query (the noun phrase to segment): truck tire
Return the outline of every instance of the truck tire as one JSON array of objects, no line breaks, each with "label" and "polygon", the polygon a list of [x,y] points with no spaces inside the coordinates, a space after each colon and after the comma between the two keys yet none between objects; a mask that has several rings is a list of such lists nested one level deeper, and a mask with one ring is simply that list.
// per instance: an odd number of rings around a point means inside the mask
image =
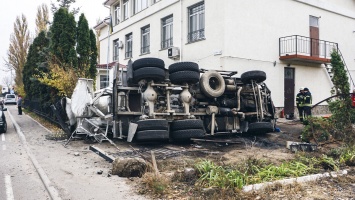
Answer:
[{"label": "truck tire", "polygon": [[169,131],[165,130],[145,130],[143,131],[139,131],[135,133],[135,135],[134,140],[138,142],[149,141],[162,141],[169,140]]},{"label": "truck tire", "polygon": [[199,119],[188,119],[184,120],[176,120],[172,122],[171,127],[170,127],[172,131],[182,130],[189,129],[202,129],[204,128],[203,121]]},{"label": "truck tire", "polygon": [[245,84],[251,83],[252,80],[254,80],[258,83],[262,82],[266,80],[266,73],[264,71],[254,70],[253,71],[249,71],[242,74],[241,77],[241,81]]},{"label": "truck tire", "polygon": [[200,86],[203,93],[208,97],[212,98],[216,98],[220,96],[224,93],[225,89],[225,82],[222,76],[218,72],[214,71],[208,71],[201,76],[200,82]]},{"label": "truck tire", "polygon": [[171,134],[172,139],[176,140],[177,141],[183,141],[190,140],[192,138],[199,138],[204,137],[205,133],[206,132],[202,129],[187,129],[185,130],[181,130],[173,131]]},{"label": "truck tire", "polygon": [[200,74],[199,72],[191,71],[179,71],[174,73],[173,73],[169,75],[169,80],[170,78],[171,83],[176,84],[185,83],[189,83],[194,84],[198,82],[200,78]]},{"label": "truck tire", "polygon": [[165,69],[165,65],[164,61],[158,58],[142,58],[133,62],[132,65],[133,70],[136,70],[147,67],[156,67],[161,69]]},{"label": "truck tire", "polygon": [[274,132],[275,125],[271,122],[254,122],[256,123],[251,123],[248,125],[249,127],[247,132],[249,133],[256,134],[265,134],[270,132]]},{"label": "truck tire", "polygon": [[170,74],[181,71],[190,71],[199,72],[199,67],[197,63],[191,62],[179,62],[177,63],[171,64],[169,67],[169,72]]},{"label": "truck tire", "polygon": [[150,130],[168,130],[168,121],[164,119],[149,119],[145,120],[140,120],[135,123],[138,124],[137,131]]},{"label": "truck tire", "polygon": [[143,67],[145,68],[141,68],[134,71],[134,81],[137,82],[138,82],[143,79],[158,81],[161,81],[165,79],[165,71],[162,69],[155,67]]}]

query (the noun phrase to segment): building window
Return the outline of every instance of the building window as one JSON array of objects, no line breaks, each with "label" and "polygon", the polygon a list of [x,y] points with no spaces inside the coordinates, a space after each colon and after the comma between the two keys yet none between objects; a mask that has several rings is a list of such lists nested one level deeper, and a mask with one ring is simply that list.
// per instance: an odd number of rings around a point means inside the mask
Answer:
[{"label": "building window", "polygon": [[108,83],[109,83],[108,76],[106,75],[100,75],[100,89],[101,89],[105,88],[109,86]]},{"label": "building window", "polygon": [[113,61],[117,61],[119,58],[119,39],[117,39],[113,41]]},{"label": "building window", "polygon": [[123,20],[125,20],[129,18],[129,1],[128,0],[124,0],[123,3]]},{"label": "building window", "polygon": [[318,17],[310,16],[309,17],[309,22],[310,26],[315,27],[319,27],[319,18]]},{"label": "building window", "polygon": [[135,14],[148,7],[148,0],[134,0],[134,12]]},{"label": "building window", "polygon": [[114,7],[114,25],[118,25],[120,23],[120,19],[121,13],[120,4],[116,5]]},{"label": "building window", "polygon": [[173,17],[172,15],[167,17],[163,19],[162,20],[162,35],[161,48],[164,49],[173,46]]},{"label": "building window", "polygon": [[126,42],[125,47],[126,45],[125,52],[125,58],[131,58],[132,56],[132,33],[128,34],[124,37],[126,37]]},{"label": "building window", "polygon": [[141,54],[146,54],[150,52],[150,26],[146,26],[141,29]]},{"label": "building window", "polygon": [[204,2],[197,4],[189,8],[189,25],[188,38],[188,42],[192,42],[206,38],[205,37],[205,17],[204,13],[205,11]]}]

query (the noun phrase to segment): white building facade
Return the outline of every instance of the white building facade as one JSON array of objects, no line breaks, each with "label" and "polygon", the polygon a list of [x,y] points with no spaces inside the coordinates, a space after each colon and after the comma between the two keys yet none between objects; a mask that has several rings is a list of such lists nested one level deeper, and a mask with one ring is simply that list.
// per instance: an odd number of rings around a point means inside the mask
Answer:
[{"label": "white building facade", "polygon": [[264,70],[267,75],[266,83],[271,90],[274,103],[276,107],[285,107],[285,113],[292,112],[295,104],[294,99],[299,87],[308,87],[312,93],[314,104],[330,96],[332,84],[329,72],[330,51],[334,48],[340,50],[346,64],[350,71],[355,70],[355,1],[343,0],[257,0],[250,1],[241,0],[107,0],[102,4],[109,8],[112,21],[112,31],[108,19],[94,27],[101,30],[100,43],[100,65],[115,62],[126,65],[129,60],[133,61],[145,57],[157,57],[163,59],[167,69],[170,64],[181,61],[189,61],[198,63],[200,68],[209,69],[237,71],[239,75],[249,70]]}]

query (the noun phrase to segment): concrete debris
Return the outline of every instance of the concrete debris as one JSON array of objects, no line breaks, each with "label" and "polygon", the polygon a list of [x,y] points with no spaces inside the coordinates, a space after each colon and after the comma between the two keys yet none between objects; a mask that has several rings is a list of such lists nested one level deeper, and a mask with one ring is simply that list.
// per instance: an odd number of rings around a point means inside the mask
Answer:
[{"label": "concrete debris", "polygon": [[254,191],[262,189],[266,187],[267,186],[274,184],[285,184],[302,183],[311,181],[315,181],[321,178],[326,178],[330,177],[334,178],[340,176],[344,176],[348,174],[348,171],[346,170],[340,170],[342,171],[332,172],[327,172],[323,174],[315,174],[299,177],[295,178],[291,178],[269,182],[262,183],[244,186],[242,189],[245,192],[249,192],[254,190]]},{"label": "concrete debris", "polygon": [[117,175],[121,177],[142,177],[144,173],[145,173],[147,169],[147,165],[145,161],[143,159],[137,158],[131,158],[127,159],[123,159],[125,160],[117,159],[113,162],[112,175]]},{"label": "concrete debris", "polygon": [[103,172],[103,170],[99,170],[98,172],[97,170],[97,174],[102,174]]},{"label": "concrete debris", "polygon": [[75,151],[74,156],[79,156],[80,155],[77,151],[76,153]]},{"label": "concrete debris", "polygon": [[196,172],[195,169],[191,168],[185,168],[184,171],[184,175],[185,179],[190,180],[191,180],[196,176]]}]

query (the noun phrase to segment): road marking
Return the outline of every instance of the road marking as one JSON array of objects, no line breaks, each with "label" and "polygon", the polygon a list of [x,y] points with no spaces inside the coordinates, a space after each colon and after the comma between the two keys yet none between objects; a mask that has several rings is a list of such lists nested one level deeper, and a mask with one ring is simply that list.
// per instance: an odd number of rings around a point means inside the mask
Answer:
[{"label": "road marking", "polygon": [[5,141],[5,134],[2,134],[2,141]]},{"label": "road marking", "polygon": [[14,200],[14,196],[12,186],[11,180],[11,176],[7,175],[5,175],[5,184],[6,192],[7,200]]},{"label": "road marking", "polygon": [[2,151],[3,149],[5,152],[6,148],[6,146],[5,143],[2,147]]}]

